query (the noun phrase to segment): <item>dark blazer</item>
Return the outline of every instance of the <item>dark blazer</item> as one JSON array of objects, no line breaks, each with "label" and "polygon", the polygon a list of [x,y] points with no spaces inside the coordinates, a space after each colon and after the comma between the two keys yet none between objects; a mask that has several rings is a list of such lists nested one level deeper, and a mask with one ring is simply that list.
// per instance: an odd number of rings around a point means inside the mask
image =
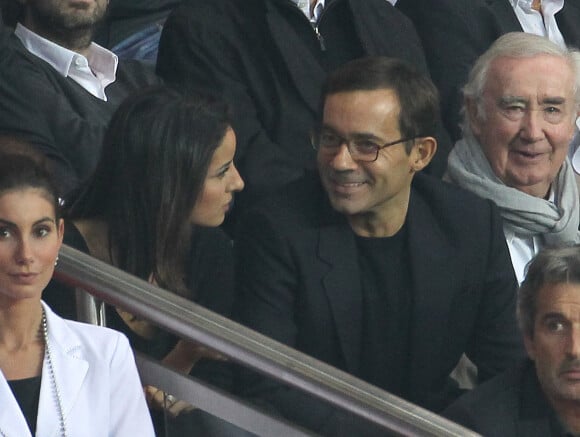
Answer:
[{"label": "dark blazer", "polygon": [[[236,164],[247,186],[238,199],[243,202],[299,178],[305,170],[315,168],[315,154],[310,144],[309,133],[314,126],[323,84],[329,68],[342,62],[338,57],[348,55],[348,49],[343,53],[322,52],[311,25],[301,11],[289,0],[185,0],[167,19],[160,42],[157,71],[167,81],[198,86],[218,91],[232,104],[234,111],[234,127],[237,137]],[[428,75],[427,66],[419,39],[410,21],[385,0],[329,0],[321,19],[322,23],[340,15],[344,21],[341,31],[363,55],[380,55],[401,58]],[[439,151],[432,169],[437,174],[443,174],[450,145],[448,136],[441,126]]]},{"label": "dark blazer", "polygon": [[457,400],[442,415],[479,433],[486,437],[560,437],[564,435],[551,406],[541,390],[532,361],[527,360],[524,364],[508,371],[496,377]]},{"label": "dark blazer", "polygon": [[[462,103],[461,87],[466,83],[469,71],[479,56],[484,53],[497,38],[505,33],[523,30],[509,1],[505,0],[439,0],[435,3],[431,0],[398,0],[396,7],[408,16],[415,25],[424,47],[432,78],[441,94],[443,120],[454,141],[461,137],[459,126]],[[564,7],[556,16],[558,26],[567,44],[580,48],[580,0],[565,0]]]},{"label": "dark blazer", "polygon": [[[524,355],[515,320],[515,297],[516,283],[499,216],[493,204],[426,175],[417,175],[413,183],[407,219],[408,244],[413,298],[409,368],[408,400],[439,412],[459,394],[449,383],[448,376],[464,352],[478,365],[481,379],[485,379],[507,368]],[[236,245],[238,299],[235,312],[242,323],[279,341],[355,375],[359,375],[363,319],[361,281],[355,237],[344,216],[333,210],[316,177],[304,179],[250,212],[242,220]],[[286,415],[319,431],[331,422],[329,412],[321,413],[322,406],[304,401],[299,393],[265,381],[256,375],[243,375],[241,382],[244,394],[265,399]]]},{"label": "dark blazer", "polygon": [[70,78],[64,77],[49,64],[28,51],[15,35],[10,35],[6,44],[0,45],[0,133],[18,134],[31,143],[49,159],[55,179],[62,194],[68,194],[91,176],[97,164],[106,127],[115,110],[129,94],[146,86],[160,83],[152,69],[134,61],[121,61],[118,67],[116,81],[106,87],[107,101],[103,101],[95,97]]}]

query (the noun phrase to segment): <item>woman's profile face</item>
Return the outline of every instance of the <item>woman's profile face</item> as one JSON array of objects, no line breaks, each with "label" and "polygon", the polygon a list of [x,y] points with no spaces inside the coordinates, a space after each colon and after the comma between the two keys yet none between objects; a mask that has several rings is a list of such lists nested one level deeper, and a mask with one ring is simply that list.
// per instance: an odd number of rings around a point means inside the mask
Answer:
[{"label": "woman's profile face", "polygon": [[234,131],[229,127],[221,143],[215,151],[209,166],[207,175],[200,195],[193,209],[191,216],[192,222],[197,225],[212,227],[219,226],[223,221],[227,212],[230,208],[232,203],[234,193],[243,189],[244,183],[239,174],[233,162],[236,146],[236,139]]},{"label": "woman's profile face", "polygon": [[24,188],[0,192],[0,301],[6,302],[30,298],[40,298],[42,292],[52,277],[56,258],[62,242],[64,227],[62,219],[57,222],[53,203],[49,200],[49,196],[43,189],[35,188]]}]

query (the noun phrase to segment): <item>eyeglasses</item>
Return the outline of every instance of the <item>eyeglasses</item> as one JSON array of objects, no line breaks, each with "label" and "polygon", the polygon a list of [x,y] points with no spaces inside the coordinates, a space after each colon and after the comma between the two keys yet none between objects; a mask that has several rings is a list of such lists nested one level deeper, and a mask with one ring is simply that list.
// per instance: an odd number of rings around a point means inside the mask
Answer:
[{"label": "eyeglasses", "polygon": [[347,139],[328,131],[311,134],[311,141],[314,149],[328,155],[336,155],[342,145],[346,144],[350,155],[353,160],[363,162],[373,162],[377,160],[379,151],[384,148],[416,139],[419,137],[402,138],[398,140],[386,143],[382,145],[368,139],[355,139],[351,140]]}]

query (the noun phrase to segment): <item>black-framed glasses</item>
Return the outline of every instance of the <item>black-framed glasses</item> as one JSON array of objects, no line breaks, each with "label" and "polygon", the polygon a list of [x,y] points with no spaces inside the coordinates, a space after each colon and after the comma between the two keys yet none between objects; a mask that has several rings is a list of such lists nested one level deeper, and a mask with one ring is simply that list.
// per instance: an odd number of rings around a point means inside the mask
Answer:
[{"label": "black-framed glasses", "polygon": [[328,155],[335,155],[339,150],[342,144],[346,144],[349,152],[353,160],[363,162],[373,162],[377,160],[379,151],[384,148],[416,139],[418,136],[407,138],[402,138],[398,140],[385,143],[381,145],[372,140],[363,138],[359,139],[348,139],[327,131],[313,133],[311,136],[312,145],[314,149]]}]

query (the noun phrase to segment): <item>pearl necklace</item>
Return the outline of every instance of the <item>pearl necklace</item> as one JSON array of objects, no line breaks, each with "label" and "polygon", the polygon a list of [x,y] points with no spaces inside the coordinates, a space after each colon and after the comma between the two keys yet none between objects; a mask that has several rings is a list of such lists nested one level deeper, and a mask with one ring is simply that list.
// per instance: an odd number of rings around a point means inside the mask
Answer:
[{"label": "pearl necklace", "polygon": [[[56,380],[49,342],[47,318],[44,308],[42,308],[42,315],[41,328],[45,345],[45,352],[44,357],[48,365],[49,378],[58,409],[60,429],[62,437],[66,437],[66,426],[64,414],[63,412],[62,401],[60,393]],[[0,430],[0,435],[3,437],[8,437],[1,428]]]},{"label": "pearl necklace", "polygon": [[49,376],[54,395],[56,399],[57,407],[59,412],[61,436],[66,437],[66,425],[60,392],[57,384],[52,357],[49,341],[47,320],[44,308],[42,308],[42,327],[45,344],[45,359],[47,360]]}]

